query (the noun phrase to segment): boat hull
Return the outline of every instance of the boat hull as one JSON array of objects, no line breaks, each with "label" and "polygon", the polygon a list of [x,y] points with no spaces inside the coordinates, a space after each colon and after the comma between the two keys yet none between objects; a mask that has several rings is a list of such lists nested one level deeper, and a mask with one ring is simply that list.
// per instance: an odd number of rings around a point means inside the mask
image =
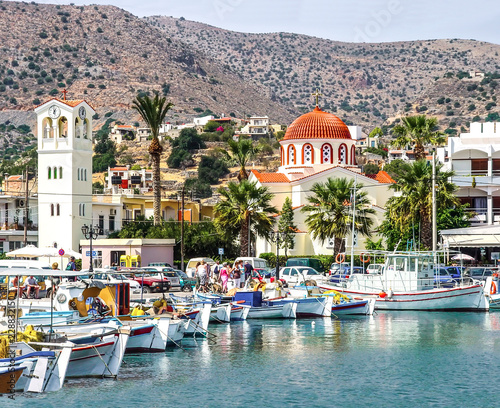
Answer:
[{"label": "boat hull", "polygon": [[371,298],[375,298],[375,310],[409,310],[444,311],[451,310],[474,311],[487,311],[489,308],[489,303],[484,295],[484,289],[482,285],[471,285],[452,288],[438,288],[421,291],[395,292],[390,296],[383,298],[379,296],[380,291],[357,291],[331,285],[321,285],[322,289],[331,290],[336,290],[344,294],[363,299]]}]

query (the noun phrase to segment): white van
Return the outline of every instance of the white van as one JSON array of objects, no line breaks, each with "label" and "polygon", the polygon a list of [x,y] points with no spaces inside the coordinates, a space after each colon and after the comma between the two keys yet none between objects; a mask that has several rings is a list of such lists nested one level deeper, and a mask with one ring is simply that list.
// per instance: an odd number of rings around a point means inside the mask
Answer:
[{"label": "white van", "polygon": [[249,262],[255,270],[255,268],[259,269],[263,269],[267,270],[269,267],[266,260],[262,258],[254,257],[238,257],[233,264],[233,268],[236,262],[243,261],[243,264],[247,264],[245,263]]},{"label": "white van", "polygon": [[214,259],[209,258],[201,257],[199,258],[193,258],[189,260],[186,266],[186,270],[185,271],[188,276],[192,278],[195,277],[195,273],[196,265],[199,262],[204,261],[212,267],[215,263]]}]

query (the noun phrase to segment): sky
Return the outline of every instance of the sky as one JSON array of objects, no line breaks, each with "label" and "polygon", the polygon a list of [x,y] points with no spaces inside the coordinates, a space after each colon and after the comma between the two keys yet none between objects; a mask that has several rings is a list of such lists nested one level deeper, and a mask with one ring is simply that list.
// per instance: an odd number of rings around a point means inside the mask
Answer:
[{"label": "sky", "polygon": [[259,33],[274,32],[290,32],[347,42],[380,42],[450,38],[473,39],[500,44],[500,31],[498,27],[500,19],[500,8],[497,0],[478,0],[474,1],[458,0],[298,0],[114,0],[71,1],[51,0],[36,0],[37,3],[89,5],[88,4],[111,4],[127,10],[136,16],[165,15],[200,22],[235,31]]}]

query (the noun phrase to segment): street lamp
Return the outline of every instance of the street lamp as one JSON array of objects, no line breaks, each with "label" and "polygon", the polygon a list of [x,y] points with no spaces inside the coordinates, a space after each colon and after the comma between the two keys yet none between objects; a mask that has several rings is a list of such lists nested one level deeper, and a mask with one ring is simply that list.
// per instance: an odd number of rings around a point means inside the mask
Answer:
[{"label": "street lamp", "polygon": [[272,231],[271,235],[273,239],[276,243],[276,271],[275,280],[278,281],[279,279],[279,247],[281,239],[285,236],[285,232],[281,231]]},{"label": "street lamp", "polygon": [[85,223],[81,228],[81,230],[85,238],[85,239],[89,239],[90,254],[90,258],[89,273],[93,273],[93,264],[92,245],[92,240],[97,238],[97,237],[99,233],[99,228],[96,224],[96,226],[91,226],[93,225],[87,226]]}]

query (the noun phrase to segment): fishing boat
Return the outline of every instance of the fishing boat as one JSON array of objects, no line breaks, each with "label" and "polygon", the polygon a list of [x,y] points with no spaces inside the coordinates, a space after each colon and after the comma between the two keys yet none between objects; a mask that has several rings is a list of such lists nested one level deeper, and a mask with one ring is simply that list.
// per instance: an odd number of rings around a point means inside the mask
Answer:
[{"label": "fishing boat", "polygon": [[[46,349],[48,343],[41,343],[45,348],[41,351],[37,351],[25,342],[15,342],[10,345],[10,350],[17,356],[10,358],[0,359],[0,383],[2,388],[2,392],[33,392],[38,393],[56,391],[62,388],[65,379],[67,374],[71,352],[71,344],[55,344],[52,350]],[[7,383],[1,381],[2,377]],[[13,386],[10,385],[13,380]]]},{"label": "fishing boat", "polygon": [[453,287],[435,287],[434,278],[435,252],[404,252],[387,254],[384,266],[380,272],[374,274],[362,273],[355,273],[336,282],[321,283],[320,287],[325,290],[335,290],[354,298],[375,299],[375,310],[450,310],[487,311],[489,307],[489,300],[481,283],[469,283],[465,281],[456,281]]},{"label": "fishing boat", "polygon": [[251,306],[248,313],[247,319],[262,319],[275,318],[273,319],[289,318],[296,319],[297,302],[293,300],[283,302],[282,299],[275,299],[274,301],[268,300],[263,300],[262,298],[263,292],[256,290],[258,291],[239,291],[235,293],[234,300],[238,302],[244,301],[240,304]]},{"label": "fishing boat", "polygon": [[82,377],[87,377],[116,378],[118,374],[125,352],[130,333],[130,330],[126,328],[119,328],[110,332],[99,334],[68,336],[68,341],[73,343],[68,369],[66,376],[69,378]]},{"label": "fishing boat", "polygon": [[194,298],[204,301],[208,301],[212,302],[212,314],[215,306],[216,307],[221,304],[226,305],[231,305],[230,310],[230,321],[241,321],[246,320],[251,306],[244,304],[244,301],[232,301],[232,297],[228,299],[222,295],[218,294],[209,294],[197,292],[195,290]]}]

